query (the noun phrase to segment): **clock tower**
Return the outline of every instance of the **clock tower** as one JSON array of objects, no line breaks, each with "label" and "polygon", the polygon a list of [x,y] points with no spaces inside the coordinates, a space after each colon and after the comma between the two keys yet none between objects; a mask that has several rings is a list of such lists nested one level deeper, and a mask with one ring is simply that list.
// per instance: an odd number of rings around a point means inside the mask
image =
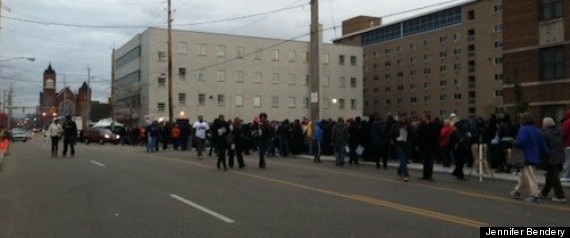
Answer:
[{"label": "clock tower", "polygon": [[40,101],[41,109],[41,113],[52,113],[49,108],[56,107],[56,72],[52,68],[51,63],[44,72],[43,77],[43,90],[40,95],[41,103]]}]

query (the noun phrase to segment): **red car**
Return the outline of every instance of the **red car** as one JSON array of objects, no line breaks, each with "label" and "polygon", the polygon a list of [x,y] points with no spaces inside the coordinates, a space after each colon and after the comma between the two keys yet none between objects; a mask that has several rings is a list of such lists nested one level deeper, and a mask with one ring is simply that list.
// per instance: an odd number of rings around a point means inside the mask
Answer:
[{"label": "red car", "polygon": [[85,143],[88,144],[91,142],[98,142],[99,144],[103,144],[109,142],[114,144],[118,144],[120,139],[120,135],[114,133],[110,130],[105,128],[89,128],[84,131],[84,135],[83,135]]}]

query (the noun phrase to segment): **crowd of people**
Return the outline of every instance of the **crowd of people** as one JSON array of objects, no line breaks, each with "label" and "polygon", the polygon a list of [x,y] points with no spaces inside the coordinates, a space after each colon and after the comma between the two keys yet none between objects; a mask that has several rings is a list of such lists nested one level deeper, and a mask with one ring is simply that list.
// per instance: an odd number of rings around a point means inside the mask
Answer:
[{"label": "crowd of people", "polygon": [[[376,169],[386,168],[389,160],[399,161],[397,173],[402,181],[409,182],[408,163],[422,163],[423,168],[421,180],[433,181],[433,168],[436,163],[450,169],[454,165],[452,173],[458,180],[466,180],[463,170],[465,166],[473,167],[480,148],[484,148],[484,160],[486,172],[505,173],[520,173],[521,181],[511,195],[516,198],[520,197],[519,190],[529,187],[531,196],[529,202],[536,202],[541,197],[545,197],[553,187],[555,191],[555,201],[566,201],[560,182],[570,182],[570,120],[563,120],[562,124],[556,124],[552,118],[544,118],[542,125],[536,122],[530,114],[518,115],[515,122],[507,115],[500,117],[492,115],[487,119],[476,117],[461,118],[454,114],[446,118],[433,117],[427,113],[416,116],[397,115],[385,117],[373,116],[366,120],[359,117],[322,120],[315,123],[306,118],[290,121],[268,121],[267,114],[262,113],[251,122],[245,122],[238,117],[228,120],[222,115],[210,122],[206,122],[201,115],[195,123],[183,123],[172,125],[155,121],[149,125],[125,132],[130,134],[125,135],[133,144],[146,145],[148,152],[158,152],[161,143],[164,151],[172,145],[174,150],[190,150],[195,147],[200,160],[210,147],[209,155],[215,154],[218,158],[218,169],[234,168],[234,157],[239,168],[245,167],[242,155],[259,154],[259,168],[266,168],[265,157],[285,157],[302,154],[314,156],[314,163],[321,163],[321,155],[335,155],[335,165],[342,167],[347,162],[356,165],[363,160],[376,162]],[[511,150],[523,150],[526,162],[524,167],[513,167],[508,161]],[[537,192],[535,173],[535,166],[540,166],[548,172],[546,185],[542,191]],[[570,111],[565,118],[570,118]]]}]

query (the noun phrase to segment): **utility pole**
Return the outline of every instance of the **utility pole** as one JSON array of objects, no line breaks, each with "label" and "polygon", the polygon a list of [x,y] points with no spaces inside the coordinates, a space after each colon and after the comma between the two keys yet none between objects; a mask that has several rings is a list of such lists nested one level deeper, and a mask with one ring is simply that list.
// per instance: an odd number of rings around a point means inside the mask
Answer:
[{"label": "utility pole", "polygon": [[310,70],[311,78],[310,87],[311,119],[314,125],[320,118],[320,61],[322,36],[320,30],[318,10],[318,0],[311,0],[311,10],[310,43],[311,47],[310,54]]},{"label": "utility pole", "polygon": [[7,101],[8,107],[8,121],[7,128],[10,129],[11,127],[12,108],[13,101],[12,96],[13,98],[13,88],[11,83],[9,88]]},{"label": "utility pole", "polygon": [[172,29],[171,22],[172,24],[171,13],[171,0],[168,0],[168,38],[167,43],[168,53],[167,51],[168,57],[168,107],[169,123],[172,124],[173,122],[173,113],[172,86],[173,81],[172,78]]},{"label": "utility pole", "polygon": [[87,71],[87,75],[88,93],[87,112],[87,116],[86,120],[83,120],[84,122],[87,126],[90,125],[91,115],[91,103],[92,95],[91,82],[90,84],[91,78],[91,71],[90,66],[88,66]]}]

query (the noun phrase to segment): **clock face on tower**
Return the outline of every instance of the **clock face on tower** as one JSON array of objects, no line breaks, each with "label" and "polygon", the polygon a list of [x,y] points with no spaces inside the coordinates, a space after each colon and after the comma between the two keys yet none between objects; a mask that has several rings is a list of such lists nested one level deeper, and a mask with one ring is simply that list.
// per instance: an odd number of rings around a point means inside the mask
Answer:
[{"label": "clock face on tower", "polygon": [[55,80],[54,82],[53,78],[48,78],[46,79],[45,88],[50,89],[55,89]]}]

